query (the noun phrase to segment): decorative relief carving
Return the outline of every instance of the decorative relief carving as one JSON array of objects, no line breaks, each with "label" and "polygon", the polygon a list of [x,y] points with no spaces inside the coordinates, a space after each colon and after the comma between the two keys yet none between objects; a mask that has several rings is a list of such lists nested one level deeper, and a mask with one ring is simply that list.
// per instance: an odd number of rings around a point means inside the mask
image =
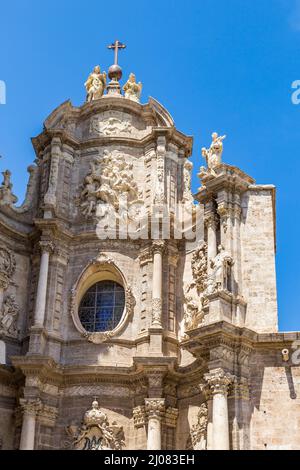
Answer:
[{"label": "decorative relief carving", "polygon": [[14,256],[12,252],[8,249],[2,245],[0,245],[0,288],[4,289],[8,289],[7,288],[12,277],[15,272],[16,266],[16,261]]},{"label": "decorative relief carving", "polygon": [[126,204],[127,209],[133,204],[142,202],[142,195],[138,188],[133,175],[133,164],[126,162],[125,157],[118,152],[110,153],[105,150],[102,158],[97,156],[92,163],[90,171],[85,178],[80,197],[80,204],[82,212],[87,218],[91,217],[95,215],[100,218],[106,217],[110,208],[118,212],[122,204]]},{"label": "decorative relief carving", "polygon": [[157,178],[156,185],[154,202],[157,204],[164,204],[166,200],[164,183],[165,165],[166,143],[165,137],[159,137],[157,144]]},{"label": "decorative relief carving", "polygon": [[207,446],[207,435],[208,415],[208,411],[207,406],[204,402],[200,407],[197,419],[197,424],[193,425],[191,429],[189,438],[186,446],[188,450],[206,450]]},{"label": "decorative relief carving", "polygon": [[203,310],[206,301],[205,292],[207,280],[207,244],[204,242],[201,243],[194,253],[191,261],[193,278],[192,282],[184,285],[184,325],[186,331],[192,329],[199,327],[203,323],[205,314]]},{"label": "decorative relief carving", "polygon": [[12,337],[16,338],[18,336],[17,321],[18,316],[19,312],[19,307],[13,295],[8,295],[4,301],[2,307],[0,311],[0,334],[4,334],[6,336]]},{"label": "decorative relief carving", "polygon": [[165,425],[168,427],[176,429],[177,420],[179,412],[177,408],[172,407],[168,407],[166,410],[165,417]]},{"label": "decorative relief carving", "polygon": [[152,325],[161,327],[162,325],[161,321],[162,311],[162,299],[158,298],[153,298],[152,301]]},{"label": "decorative relief carving", "polygon": [[134,425],[137,429],[138,428],[145,426],[146,422],[146,415],[145,406],[138,406],[134,408],[133,409],[133,415]]},{"label": "decorative relief carving", "polygon": [[12,189],[13,186],[11,182],[11,173],[9,170],[5,170],[7,171],[2,172],[3,178],[4,178],[1,186],[0,187],[0,206],[3,205],[12,206],[17,202],[18,198],[13,194]]},{"label": "decorative relief carving", "polygon": [[95,116],[91,121],[90,126],[90,133],[93,135],[110,137],[113,136],[129,136],[136,131],[129,120],[122,120],[116,117],[110,117],[101,121],[99,117]]},{"label": "decorative relief carving", "polygon": [[123,427],[114,422],[110,425],[107,416],[99,407],[98,401],[94,400],[92,404],[92,408],[85,413],[83,423],[81,426],[70,425],[66,428],[66,432],[72,440],[72,447],[77,450],[121,450],[125,445],[125,439]]}]

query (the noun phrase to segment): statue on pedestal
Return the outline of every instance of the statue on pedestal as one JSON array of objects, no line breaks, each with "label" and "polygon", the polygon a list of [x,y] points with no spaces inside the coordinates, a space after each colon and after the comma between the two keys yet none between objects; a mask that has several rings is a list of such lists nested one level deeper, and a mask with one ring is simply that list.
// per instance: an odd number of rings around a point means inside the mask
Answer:
[{"label": "statue on pedestal", "polygon": [[[208,172],[215,175],[215,171],[214,170],[217,166],[221,164],[222,155],[223,151],[223,141],[226,137],[226,135],[220,136],[215,131],[212,135],[212,142],[209,149],[202,147],[202,155],[206,160]],[[205,168],[201,167],[201,171],[206,172]]]},{"label": "statue on pedestal", "polygon": [[101,73],[101,70],[99,65],[95,67],[93,71],[89,76],[85,84],[86,89],[87,93],[87,102],[90,102],[101,98],[106,88],[106,74],[105,72]]},{"label": "statue on pedestal", "polygon": [[124,86],[123,85],[123,90],[125,93],[125,98],[128,99],[138,102],[139,102],[142,89],[142,82],[136,83],[136,79],[135,74],[131,73],[128,80]]}]

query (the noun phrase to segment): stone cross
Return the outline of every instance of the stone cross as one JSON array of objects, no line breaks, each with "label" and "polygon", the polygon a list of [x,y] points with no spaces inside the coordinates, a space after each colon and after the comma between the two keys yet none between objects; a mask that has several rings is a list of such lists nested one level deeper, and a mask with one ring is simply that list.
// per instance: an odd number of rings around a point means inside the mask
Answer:
[{"label": "stone cross", "polygon": [[126,47],[126,45],[117,40],[114,43],[108,46],[108,49],[113,49],[114,51],[114,64],[117,65],[118,63],[118,53],[119,49],[125,49]]}]

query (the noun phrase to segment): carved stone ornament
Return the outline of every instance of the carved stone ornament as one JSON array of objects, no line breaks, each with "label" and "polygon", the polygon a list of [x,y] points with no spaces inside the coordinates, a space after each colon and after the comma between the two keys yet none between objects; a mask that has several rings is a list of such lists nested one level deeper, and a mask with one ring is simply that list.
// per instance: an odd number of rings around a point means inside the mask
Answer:
[{"label": "carved stone ornament", "polygon": [[2,173],[4,179],[0,187],[0,206],[2,205],[12,206],[18,201],[17,197],[13,194],[12,189],[13,186],[11,182],[11,171],[7,170],[3,172]]},{"label": "carved stone ornament", "polygon": [[184,323],[185,331],[191,330],[196,328],[203,324],[205,315],[203,308],[206,303],[207,270],[207,244],[202,241],[194,253],[191,261],[193,278],[192,282],[184,285]]},{"label": "carved stone ornament", "polygon": [[193,163],[188,160],[184,162],[183,177],[184,182],[183,199],[183,203],[193,203],[193,198],[191,190],[191,171],[193,167]]},{"label": "carved stone ornament", "polygon": [[152,326],[157,326],[161,327],[162,325],[162,319],[161,321],[162,314],[162,300],[159,298],[153,298],[152,301]]},{"label": "carved stone ornament", "polygon": [[110,425],[107,416],[100,408],[97,400],[94,400],[92,404],[92,408],[85,413],[83,422],[81,426],[71,425],[66,427],[66,431],[72,442],[72,447],[77,450],[121,450],[125,445],[125,439],[123,427],[114,422]]},{"label": "carved stone ornament", "polygon": [[0,312],[0,334],[11,337],[16,338],[18,335],[17,324],[17,320],[19,312],[19,307],[16,301],[14,296],[10,295],[6,297],[3,303],[2,308]]},{"label": "carved stone ornament", "polygon": [[200,168],[201,173],[206,173],[211,174],[215,176],[216,174],[214,170],[217,166],[221,164],[223,149],[223,141],[227,136],[220,136],[215,131],[212,135],[212,142],[209,148],[202,148],[202,155],[205,159],[207,164],[207,171],[204,166]]},{"label": "carved stone ornament", "polygon": [[188,450],[206,450],[207,446],[207,435],[208,415],[208,411],[207,406],[204,402],[200,407],[197,419],[197,424],[193,425],[190,431],[190,435],[187,442],[187,446],[186,446]]},{"label": "carved stone ornament", "polygon": [[85,178],[80,197],[80,205],[83,215],[87,218],[95,216],[99,219],[106,218],[109,225],[109,218],[112,213],[114,215],[120,212],[124,206],[130,214],[129,210],[132,205],[137,203],[142,204],[142,195],[138,188],[133,175],[133,164],[126,162],[125,158],[117,151],[111,153],[105,150],[102,157],[96,157],[91,164],[90,171]]},{"label": "carved stone ornament", "polygon": [[218,368],[204,375],[204,378],[207,382],[210,388],[212,395],[214,395],[220,393],[226,396],[227,396],[228,392],[228,388],[230,384],[234,381],[234,377],[230,374],[225,372],[222,368]]},{"label": "carved stone ornament", "polygon": [[16,261],[14,256],[12,252],[8,249],[2,245],[0,245],[0,288],[6,289],[8,287],[10,279],[11,279],[15,271],[16,267]]},{"label": "carved stone ornament", "polygon": [[135,130],[131,123],[128,119],[122,120],[115,116],[108,117],[104,120],[99,120],[99,117],[95,116],[91,121],[90,126],[90,132],[92,135],[112,137],[110,136],[130,136]]},{"label": "carved stone ornament", "polygon": [[165,399],[146,398],[145,401],[145,408],[148,418],[152,418],[161,419],[163,416],[165,412]]},{"label": "carved stone ornament", "polygon": [[145,426],[146,422],[146,419],[145,406],[138,406],[134,408],[133,409],[133,415],[134,425],[137,429],[138,428]]}]

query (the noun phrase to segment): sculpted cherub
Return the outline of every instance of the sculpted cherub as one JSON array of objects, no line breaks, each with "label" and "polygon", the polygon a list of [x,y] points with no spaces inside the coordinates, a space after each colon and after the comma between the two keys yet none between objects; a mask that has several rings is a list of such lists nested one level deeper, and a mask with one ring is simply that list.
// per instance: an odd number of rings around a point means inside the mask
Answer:
[{"label": "sculpted cherub", "polygon": [[87,102],[90,102],[94,100],[98,99],[102,97],[105,89],[106,87],[106,74],[105,72],[101,73],[101,70],[99,65],[95,67],[93,71],[89,76],[85,84],[86,89],[87,93]]},{"label": "sculpted cherub", "polygon": [[131,73],[127,82],[123,87],[123,91],[125,92],[125,98],[138,102],[139,102],[140,97],[142,89],[142,82],[136,83],[136,79],[135,74]]}]

